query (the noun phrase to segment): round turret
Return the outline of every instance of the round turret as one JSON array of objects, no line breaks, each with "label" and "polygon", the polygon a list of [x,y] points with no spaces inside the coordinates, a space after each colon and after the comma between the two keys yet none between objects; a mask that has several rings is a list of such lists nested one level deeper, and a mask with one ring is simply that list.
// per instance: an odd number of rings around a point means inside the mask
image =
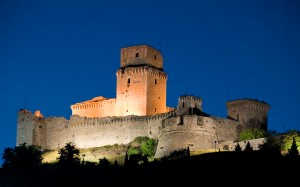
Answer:
[{"label": "round turret", "polygon": [[229,101],[226,103],[227,111],[227,118],[239,121],[242,125],[242,129],[249,128],[260,128],[265,130],[266,132],[268,129],[267,121],[268,117],[268,112],[270,108],[270,105],[265,102],[251,99],[241,99],[239,100]]}]

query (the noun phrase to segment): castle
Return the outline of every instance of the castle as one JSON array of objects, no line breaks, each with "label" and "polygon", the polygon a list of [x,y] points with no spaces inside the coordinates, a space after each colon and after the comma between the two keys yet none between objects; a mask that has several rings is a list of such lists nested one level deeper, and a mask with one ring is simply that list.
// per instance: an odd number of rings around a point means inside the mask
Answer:
[{"label": "castle", "polygon": [[233,150],[233,143],[239,141],[239,135],[242,130],[249,128],[260,128],[267,130],[267,116],[270,105],[264,102],[251,99],[240,99],[226,102],[227,112],[227,118],[223,118],[210,115],[202,111],[202,98],[190,95],[186,95],[179,97],[177,108],[174,108],[166,106],[166,91],[167,75],[163,68],[163,57],[160,51],[148,45],[138,45],[124,48],[121,49],[120,67],[116,73],[117,81],[116,98],[107,98],[99,96],[87,101],[76,103],[71,106],[72,114],[69,120],[63,117],[44,117],[38,109],[33,113],[25,109],[21,109],[18,113],[17,132],[17,145],[25,142],[29,145],[35,145],[40,147],[44,150],[54,150],[62,147],[69,142],[73,142],[78,148],[89,148],[117,144],[128,144],[137,137],[142,136],[147,136],[158,140],[158,144],[155,157],[161,157],[168,154],[174,150],[189,147],[190,151]]}]

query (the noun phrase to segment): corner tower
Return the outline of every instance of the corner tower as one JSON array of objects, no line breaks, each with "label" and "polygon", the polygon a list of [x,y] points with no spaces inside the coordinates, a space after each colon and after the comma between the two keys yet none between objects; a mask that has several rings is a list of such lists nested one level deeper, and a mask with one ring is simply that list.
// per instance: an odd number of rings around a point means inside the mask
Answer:
[{"label": "corner tower", "polygon": [[259,128],[264,129],[267,133],[268,129],[268,112],[270,108],[270,105],[262,101],[255,100],[251,99],[241,99],[233,101],[229,101],[226,103],[227,111],[227,117],[230,119],[236,120],[242,123],[242,130],[248,128]]},{"label": "corner tower", "polygon": [[167,112],[166,101],[166,86],[167,76],[163,69],[163,58],[160,52],[152,47],[147,45],[140,45],[136,46],[132,46],[121,49],[121,54],[120,67],[117,71],[116,76],[117,76],[116,105],[116,116],[137,115],[141,116],[146,115],[152,115]]}]

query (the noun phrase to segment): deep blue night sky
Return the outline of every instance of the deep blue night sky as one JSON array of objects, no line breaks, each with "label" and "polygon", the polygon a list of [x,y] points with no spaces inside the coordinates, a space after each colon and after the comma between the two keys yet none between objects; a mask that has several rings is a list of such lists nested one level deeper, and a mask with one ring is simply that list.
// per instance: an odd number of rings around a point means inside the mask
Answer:
[{"label": "deep blue night sky", "polygon": [[226,101],[235,99],[250,98],[268,102],[271,106],[269,113],[269,129],[281,132],[291,129],[300,129],[299,118],[300,92],[299,88],[300,74],[300,1],[294,0],[242,0],[231,0],[209,1],[195,0],[173,1],[151,0],[147,1],[135,0],[103,0],[99,1],[79,0],[62,1],[18,0],[0,0],[0,115],[1,119],[0,142],[0,153],[6,147],[13,147],[16,143],[17,110],[24,108],[33,111],[40,110],[46,116],[65,116],[68,120],[72,112],[69,105],[87,100],[97,96],[112,98],[116,97],[116,72],[120,65],[120,49],[131,45],[148,44],[160,50],[164,57],[164,69],[168,75],[167,90],[167,106],[176,107],[179,96],[187,94],[203,97],[203,112],[226,118]]}]

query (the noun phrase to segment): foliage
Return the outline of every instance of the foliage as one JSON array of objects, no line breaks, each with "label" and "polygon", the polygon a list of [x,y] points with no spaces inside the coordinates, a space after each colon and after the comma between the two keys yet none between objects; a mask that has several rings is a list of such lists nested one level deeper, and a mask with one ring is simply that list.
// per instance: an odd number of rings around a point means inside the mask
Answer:
[{"label": "foliage", "polygon": [[175,150],[171,152],[170,153],[169,155],[164,157],[163,160],[182,160],[190,157],[190,152],[189,147],[187,148],[183,148],[176,150]]},{"label": "foliage", "polygon": [[58,163],[65,166],[70,166],[75,165],[80,163],[79,155],[80,151],[75,146],[72,142],[68,142],[70,143],[66,143],[66,144],[63,148],[59,149],[59,152]]},{"label": "foliage", "polygon": [[294,157],[298,157],[299,153],[297,149],[297,146],[296,141],[294,136],[293,139],[291,147],[288,151],[288,155],[286,156]]},{"label": "foliage", "polygon": [[149,139],[147,140],[141,144],[141,148],[142,154],[143,156],[152,157],[154,156],[155,152],[156,145],[156,141],[153,139]]},{"label": "foliage", "polygon": [[148,162],[148,161],[147,157],[142,155],[143,154],[138,153],[140,154],[133,154],[128,157],[125,157],[124,165],[127,167],[132,167],[144,164],[147,164]]},{"label": "foliage", "polygon": [[242,152],[242,149],[240,145],[239,144],[238,142],[235,147],[235,151],[238,152]]},{"label": "foliage", "polygon": [[265,130],[257,128],[251,128],[243,130],[240,134],[240,141],[244,141],[254,139],[262,138],[267,136],[267,132],[266,134]]},{"label": "foliage", "polygon": [[260,145],[259,147],[260,151],[261,151],[268,154],[280,156],[281,154],[281,140],[280,136],[276,135],[278,134],[273,135],[269,134],[269,135],[266,139],[264,143],[265,144]]},{"label": "foliage", "polygon": [[129,156],[135,154],[140,154],[140,150],[136,148],[131,147],[127,150],[129,151],[127,151]]},{"label": "foliage", "polygon": [[110,164],[110,163],[108,159],[104,157],[105,158],[99,159],[99,166],[101,167],[105,167],[106,168],[111,165]]},{"label": "foliage", "polygon": [[276,136],[280,134],[275,130],[269,130],[267,133],[268,138],[269,137],[272,136]]},{"label": "foliage", "polygon": [[244,150],[242,151],[248,152],[252,152],[253,151],[253,147],[251,145],[249,141],[248,141]]},{"label": "foliage", "polygon": [[281,146],[281,150],[283,151],[287,151],[291,148],[293,141],[294,138],[297,146],[298,147],[300,147],[300,132],[299,132],[295,130],[291,130],[289,131],[283,135],[282,143]]},{"label": "foliage", "polygon": [[134,155],[140,154],[149,158],[152,158],[155,154],[157,143],[157,142],[155,139],[144,136],[139,136],[141,137],[136,137],[131,144],[130,147],[127,152],[129,156],[136,154]]},{"label": "foliage", "polygon": [[138,136],[140,137],[136,137],[133,141],[134,143],[141,144],[146,141],[150,139],[149,137],[145,136]]},{"label": "foliage", "polygon": [[4,160],[3,164],[3,168],[31,168],[40,165],[42,161],[42,155],[41,157],[42,152],[35,146],[31,145],[27,147],[26,143],[22,143],[14,148],[5,148],[3,154],[2,159]]}]

